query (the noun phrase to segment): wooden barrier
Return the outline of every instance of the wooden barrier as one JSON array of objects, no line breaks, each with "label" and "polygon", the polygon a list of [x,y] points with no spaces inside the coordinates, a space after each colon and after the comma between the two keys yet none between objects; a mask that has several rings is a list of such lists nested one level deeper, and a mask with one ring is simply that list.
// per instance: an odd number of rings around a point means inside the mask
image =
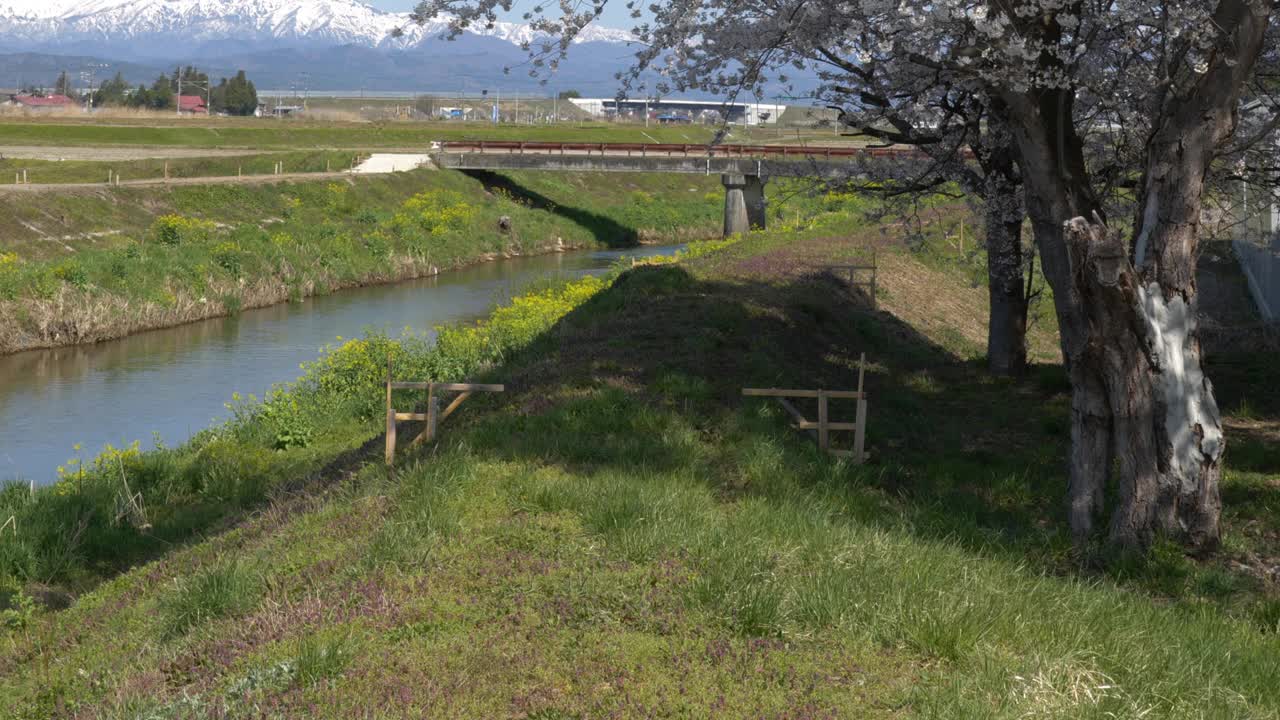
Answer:
[{"label": "wooden barrier", "polygon": [[[850,458],[857,464],[862,464],[869,457],[865,451],[865,434],[867,418],[867,394],[864,389],[865,353],[859,359],[858,383],[856,391],[761,388],[743,388],[743,396],[775,398],[794,420],[793,427],[802,430],[812,430],[817,432],[817,441],[820,449],[833,455]],[[855,422],[833,422],[829,420],[828,403],[829,399],[853,399],[857,401]],[[852,431],[854,435],[854,446],[852,450],[833,449],[830,445],[830,435],[831,431]],[[817,398],[818,418],[816,422],[807,419],[801,411],[791,402],[790,398]]]},{"label": "wooden barrier", "polygon": [[[399,421],[418,421],[427,423],[424,431],[410,443],[410,448],[421,442],[434,440],[440,423],[452,414],[475,392],[505,392],[505,385],[499,384],[412,382],[397,382],[392,380],[390,360],[388,366],[385,391],[386,403],[386,429],[385,462],[388,467],[393,467],[397,441],[397,426]],[[428,394],[427,413],[397,412],[392,405],[392,391],[399,389],[426,390]],[[444,410],[440,411],[440,397],[437,392],[459,392]]]}]

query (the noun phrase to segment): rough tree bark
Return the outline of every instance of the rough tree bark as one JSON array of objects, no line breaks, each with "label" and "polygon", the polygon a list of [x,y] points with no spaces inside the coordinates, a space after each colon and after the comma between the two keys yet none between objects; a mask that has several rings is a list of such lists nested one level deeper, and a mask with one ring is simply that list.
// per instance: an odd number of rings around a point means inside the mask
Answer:
[{"label": "rough tree bark", "polygon": [[[1164,291],[1156,284],[1148,283],[1130,260],[1126,242],[1095,216],[1093,223],[1077,217],[1065,226],[1074,287],[1090,319],[1087,341],[1077,346],[1071,361],[1074,377],[1090,387],[1089,400],[1104,403],[1110,414],[1110,447],[1116,466],[1117,504],[1111,515],[1110,541],[1125,547],[1147,547],[1158,532],[1179,538],[1197,550],[1214,546],[1218,538],[1218,483],[1223,438],[1210,386],[1199,369],[1198,344],[1190,341],[1194,333],[1194,311],[1179,300],[1171,304],[1155,297]],[[1103,490],[1098,483],[1079,488],[1071,510],[1092,513]],[[1095,468],[1081,477],[1106,477]]]},{"label": "rough tree bark", "polygon": [[1006,144],[990,154],[986,170],[984,201],[989,299],[988,348],[988,371],[996,375],[1022,375],[1027,368],[1027,325],[1028,299],[1026,291],[1022,245],[1022,226],[1025,215],[1020,197],[1021,189],[1014,160],[1014,148]]}]

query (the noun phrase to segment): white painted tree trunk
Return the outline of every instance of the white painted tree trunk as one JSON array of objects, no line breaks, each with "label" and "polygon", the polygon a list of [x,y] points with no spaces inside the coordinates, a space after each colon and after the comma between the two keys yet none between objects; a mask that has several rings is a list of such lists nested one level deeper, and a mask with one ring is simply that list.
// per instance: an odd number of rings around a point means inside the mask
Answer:
[{"label": "white painted tree trunk", "polygon": [[1073,440],[1078,444],[1073,455],[1072,526],[1078,536],[1089,534],[1110,470],[1114,466],[1118,504],[1112,509],[1109,534],[1111,542],[1126,547],[1146,547],[1161,534],[1180,541],[1196,550],[1213,548],[1219,540],[1219,487],[1224,440],[1212,387],[1202,371],[1193,300],[1188,303],[1181,289],[1171,289],[1143,279],[1129,259],[1126,244],[1095,217],[1092,222],[1078,217],[1066,224],[1065,232],[1075,289],[1090,320],[1088,335],[1070,358],[1076,397],[1073,406]]}]

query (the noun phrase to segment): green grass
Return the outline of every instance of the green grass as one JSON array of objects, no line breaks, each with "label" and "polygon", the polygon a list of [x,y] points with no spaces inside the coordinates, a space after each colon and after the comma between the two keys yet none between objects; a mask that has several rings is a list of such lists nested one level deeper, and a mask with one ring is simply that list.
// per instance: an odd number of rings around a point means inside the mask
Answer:
[{"label": "green grass", "polygon": [[520,139],[533,141],[640,142],[706,142],[714,133],[714,127],[651,127],[593,122],[543,126],[479,123],[428,122],[415,123],[317,123],[264,120],[163,125],[152,119],[135,124],[39,123],[0,121],[6,145],[139,145],[163,147],[284,149],[295,148],[416,148],[421,151],[433,140],[466,139]]},{"label": "green grass", "polygon": [[202,571],[186,579],[175,581],[174,586],[160,602],[159,610],[163,636],[170,638],[183,635],[194,627],[219,618],[241,615],[251,610],[257,603],[260,593],[259,581],[250,570],[234,560]]},{"label": "green grass", "polygon": [[[10,198],[0,210],[16,216],[18,226],[56,225],[82,228],[81,236],[51,243],[47,236],[5,243],[0,270],[0,351],[95,340],[332,291],[354,285],[422,276],[497,254],[529,254],[565,247],[624,246],[640,241],[677,241],[717,234],[721,200],[714,193],[715,181],[700,177],[575,175],[529,174],[470,176],[458,172],[421,170],[402,175],[249,186],[214,185],[102,190],[70,199],[54,194]],[[499,217],[510,219],[510,229],[499,228]]]},{"label": "green grass", "polygon": [[[569,142],[706,143],[714,137],[718,126],[666,126],[592,121],[566,122],[553,125],[495,124],[484,122],[399,121],[355,122],[261,119],[189,119],[178,121],[152,117],[112,119],[106,122],[74,119],[50,119],[37,123],[21,119],[0,119],[0,132],[6,145],[74,146],[101,145],[206,148],[242,148],[258,150],[309,149],[364,149],[387,148],[421,151],[433,140],[479,139]],[[849,142],[831,129],[787,127],[731,128],[728,142],[772,143],[806,141],[810,143]]]},{"label": "green grass", "polygon": [[353,153],[338,151],[309,151],[226,156],[118,161],[75,161],[15,159],[0,159],[0,183],[12,182],[18,173],[26,172],[26,181],[32,184],[106,183],[109,173],[119,177],[121,181],[165,179],[166,166],[172,179],[273,174],[277,162],[282,162],[285,173],[304,173],[345,170],[349,168],[354,157]]},{"label": "green grass", "polygon": [[[435,346],[364,338],[331,350],[297,386],[194,444],[226,464],[260,453],[273,464],[327,456],[332,464],[289,493],[269,493],[260,513],[236,516],[205,540],[151,550],[154,561],[95,587],[62,612],[45,612],[8,636],[0,662],[0,701],[19,719],[79,713],[105,717],[212,717],[264,712],[278,716],[634,717],[1267,718],[1280,714],[1276,591],[1243,564],[1276,551],[1249,516],[1276,499],[1276,458],[1261,449],[1229,456],[1224,485],[1227,548],[1217,557],[1197,562],[1164,545],[1146,559],[1119,558],[1082,566],[1072,555],[1062,507],[1068,400],[1060,366],[1041,366],[1025,380],[989,379],[934,326],[907,322],[910,312],[942,314],[969,337],[960,313],[981,312],[963,283],[940,272],[919,295],[887,273],[889,296],[914,307],[872,311],[835,279],[811,272],[811,263],[847,260],[879,236],[849,208],[827,208],[738,242],[698,245],[681,264],[653,264],[522,296],[480,325],[448,329]],[[388,352],[409,377],[504,382],[507,393],[470,400],[433,446],[401,453],[393,476],[380,467],[380,385]],[[847,387],[862,351],[869,359],[871,465],[854,466],[822,454],[771,403],[740,397],[744,385]],[[222,570],[232,559],[262,579],[251,605],[170,634],[162,606],[178,584]],[[1276,377],[1266,362],[1240,361],[1238,370],[1219,369],[1221,404],[1229,408]],[[314,445],[273,450],[280,418],[294,401],[315,418]],[[96,492],[100,479],[63,483],[39,502]],[[1255,392],[1249,423],[1280,423],[1275,403]],[[881,247],[882,256],[926,273],[930,267],[902,247]],[[152,504],[189,516],[202,496],[194,492],[185,505]],[[20,521],[28,527],[76,515],[52,512]],[[422,400],[406,390],[396,406]]]}]

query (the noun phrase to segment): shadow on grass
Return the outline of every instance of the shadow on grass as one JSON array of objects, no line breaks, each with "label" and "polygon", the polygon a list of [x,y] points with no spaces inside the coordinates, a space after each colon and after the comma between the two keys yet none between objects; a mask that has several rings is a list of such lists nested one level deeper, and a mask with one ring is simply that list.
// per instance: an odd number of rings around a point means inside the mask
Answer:
[{"label": "shadow on grass", "polygon": [[[751,444],[753,433],[781,440],[798,475],[822,476],[833,463],[786,426],[784,414],[765,400],[742,398],[742,387],[854,389],[859,357],[865,351],[868,363],[870,465],[844,470],[850,484],[869,488],[864,515],[873,522],[902,525],[904,512],[882,513],[886,502],[901,505],[914,530],[936,537],[958,538],[974,547],[1003,546],[1041,553],[1049,546],[1062,550],[1068,539],[1061,522],[1065,492],[1064,457],[1068,432],[1066,387],[1059,368],[1041,368],[1029,378],[1013,381],[990,378],[889,313],[870,311],[865,298],[831,275],[813,274],[777,283],[698,280],[680,266],[642,266],[625,274],[497,372],[508,385],[512,411],[487,416],[479,436],[489,443],[483,449],[503,457],[594,468],[644,468],[662,472],[698,463],[689,435],[737,433],[740,449]],[[737,484],[732,470],[711,468],[704,475],[719,491],[751,494],[754,488]],[[852,421],[855,404],[832,401],[831,419]],[[852,434],[838,433],[832,443],[849,448]],[[800,407],[810,419],[816,418],[816,401]]]},{"label": "shadow on grass", "polygon": [[[615,471],[689,472],[727,498],[744,495],[783,503],[777,484],[753,485],[744,469],[761,448],[781,448],[780,472],[795,491],[806,492],[825,483],[845,500],[848,516],[859,522],[959,544],[979,553],[997,553],[1056,574],[1078,574],[1065,517],[1066,463],[1069,441],[1069,386],[1061,366],[1038,366],[1022,379],[990,378],[980,363],[964,361],[890,313],[869,311],[866,301],[841,280],[825,274],[804,275],[777,282],[698,279],[679,266],[643,266],[629,272],[495,372],[509,385],[506,411],[479,416],[473,439],[481,450],[503,458],[561,465],[583,472]],[[742,387],[855,388],[859,355],[868,356],[870,464],[848,467],[822,454],[789,426],[789,417],[768,400],[741,397]],[[1112,579],[1174,597],[1198,592],[1191,560],[1107,565]],[[1250,505],[1280,506],[1280,489],[1271,482],[1231,481],[1224,484],[1225,522],[1246,518]],[[1251,450],[1248,439],[1242,438],[1229,468],[1274,468],[1275,452]],[[831,403],[832,420],[853,420],[854,403]],[[849,433],[833,434],[833,445],[850,447]],[[816,402],[801,408],[809,419],[816,419]],[[1251,579],[1234,586],[1253,593]]]},{"label": "shadow on grass", "polygon": [[512,198],[532,208],[545,211],[564,218],[591,232],[597,242],[610,247],[629,247],[638,243],[639,237],[635,229],[627,227],[606,216],[575,207],[561,205],[505,175],[490,171],[464,169],[463,173],[479,181],[490,192],[499,191],[509,194]]}]

